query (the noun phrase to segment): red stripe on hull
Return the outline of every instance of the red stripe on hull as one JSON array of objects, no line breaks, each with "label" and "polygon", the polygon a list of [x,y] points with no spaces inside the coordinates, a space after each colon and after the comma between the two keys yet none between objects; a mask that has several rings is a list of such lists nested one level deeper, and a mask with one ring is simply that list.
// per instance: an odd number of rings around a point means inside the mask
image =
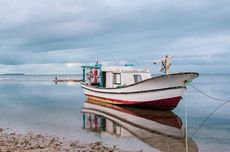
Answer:
[{"label": "red stripe on hull", "polygon": [[120,105],[128,105],[133,106],[144,107],[158,109],[170,110],[174,109],[182,98],[181,96],[170,98],[157,100],[149,101],[144,101],[140,102],[130,101],[122,100],[107,98],[103,98],[86,94],[86,96],[94,98],[98,98],[96,100],[102,101],[103,102],[115,104]]},{"label": "red stripe on hull", "polygon": [[143,107],[149,107],[157,109],[171,110],[174,109],[182,98],[183,97],[178,96],[180,97],[175,97],[171,98],[158,100],[152,101],[141,103],[137,103],[136,105]]}]

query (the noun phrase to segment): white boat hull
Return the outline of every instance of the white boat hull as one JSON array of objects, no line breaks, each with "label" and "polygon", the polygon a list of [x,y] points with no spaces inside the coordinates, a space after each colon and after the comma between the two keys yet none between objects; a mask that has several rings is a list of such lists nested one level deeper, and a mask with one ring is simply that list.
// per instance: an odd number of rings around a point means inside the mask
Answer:
[{"label": "white boat hull", "polygon": [[115,104],[132,105],[136,105],[140,106],[151,107],[159,109],[174,109],[177,105],[181,99],[185,91],[186,87],[186,82],[191,81],[199,75],[196,73],[177,73],[175,74],[165,75],[151,78],[151,79],[144,80],[135,84],[130,85],[117,88],[98,88],[91,86],[86,85],[82,82],[82,87],[87,98],[103,102]]}]

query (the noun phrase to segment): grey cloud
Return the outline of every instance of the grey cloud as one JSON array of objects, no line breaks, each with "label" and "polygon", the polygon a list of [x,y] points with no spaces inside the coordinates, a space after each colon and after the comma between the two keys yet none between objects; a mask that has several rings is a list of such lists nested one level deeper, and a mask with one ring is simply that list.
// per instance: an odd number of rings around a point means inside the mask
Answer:
[{"label": "grey cloud", "polygon": [[[221,62],[212,58],[207,62],[200,62],[202,56],[212,54],[220,55],[223,53],[229,54],[229,46],[228,42],[230,34],[230,20],[228,19],[230,14],[230,6],[228,0],[222,0],[217,2],[205,0],[203,1],[195,1],[189,0],[185,2],[181,0],[172,1],[168,0],[162,1],[157,1],[146,0],[140,1],[136,0],[132,1],[126,0],[102,0],[96,2],[92,0],[85,1],[75,0],[61,0],[57,1],[45,0],[36,1],[20,0],[7,1],[2,0],[0,3],[0,63],[5,65],[34,64],[44,64],[76,62],[90,62],[97,59],[114,62],[125,61],[145,65],[148,61],[166,54],[171,54],[180,58],[190,56],[191,60],[183,61],[184,64],[200,64]],[[196,55],[201,58],[192,58]],[[143,60],[139,61],[140,57]]]}]

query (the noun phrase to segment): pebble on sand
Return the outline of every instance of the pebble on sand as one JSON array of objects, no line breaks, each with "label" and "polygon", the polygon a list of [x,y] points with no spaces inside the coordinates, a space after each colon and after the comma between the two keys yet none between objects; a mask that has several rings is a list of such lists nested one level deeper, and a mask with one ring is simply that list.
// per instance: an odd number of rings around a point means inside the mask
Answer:
[{"label": "pebble on sand", "polygon": [[24,134],[8,133],[4,132],[4,129],[0,128],[0,152],[5,152],[9,151],[20,152],[48,152],[52,151],[59,152],[65,152],[69,151],[73,152],[78,151],[93,151],[114,152],[123,152],[125,151],[119,149],[115,146],[111,147],[105,146],[100,142],[91,143],[87,144],[82,144],[77,140],[75,140],[75,141],[64,138],[55,137],[29,133],[30,134]]}]

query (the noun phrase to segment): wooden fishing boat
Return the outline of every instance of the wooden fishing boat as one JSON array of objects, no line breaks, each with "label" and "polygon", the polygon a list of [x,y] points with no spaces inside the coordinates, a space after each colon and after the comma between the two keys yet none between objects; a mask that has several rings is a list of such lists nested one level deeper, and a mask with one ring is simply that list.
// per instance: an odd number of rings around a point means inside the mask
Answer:
[{"label": "wooden fishing boat", "polygon": [[[159,109],[165,109],[170,110],[175,108],[181,99],[186,89],[186,84],[194,79],[200,75],[195,72],[187,72],[166,74],[158,76],[152,77],[151,72],[147,69],[137,69],[130,65],[126,66],[112,67],[104,67],[100,64],[96,64],[95,66],[82,66],[83,70],[83,81],[81,85],[87,98],[97,100],[103,102],[114,104],[125,105],[133,105],[138,106],[149,107]],[[88,74],[85,72],[89,70]]]}]

